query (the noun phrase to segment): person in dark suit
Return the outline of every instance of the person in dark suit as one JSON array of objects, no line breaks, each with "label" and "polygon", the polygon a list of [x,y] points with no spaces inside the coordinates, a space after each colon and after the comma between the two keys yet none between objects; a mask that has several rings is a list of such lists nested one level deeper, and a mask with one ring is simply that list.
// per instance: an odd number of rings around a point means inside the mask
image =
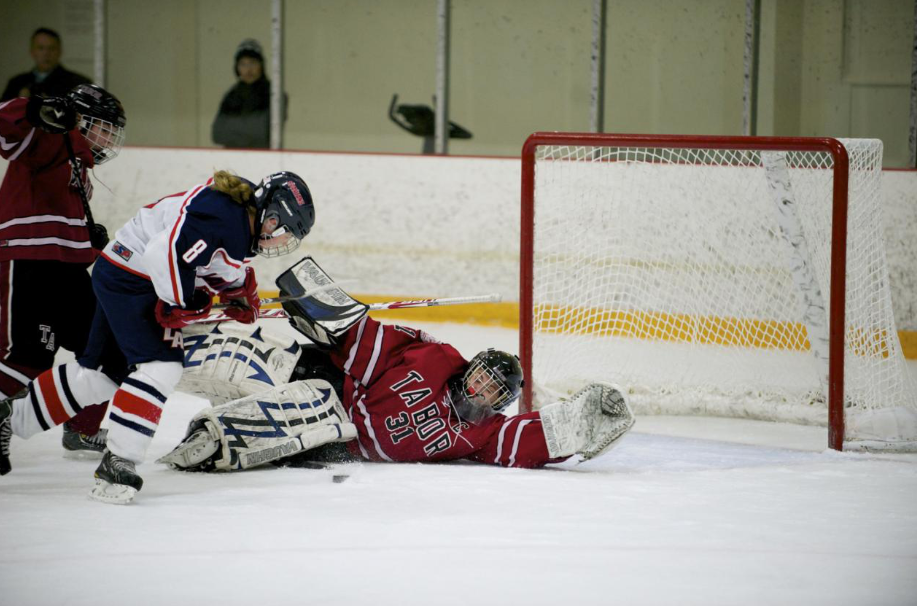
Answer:
[{"label": "person in dark suit", "polygon": [[31,71],[17,75],[10,79],[0,99],[0,103],[18,97],[40,96],[45,97],[63,97],[78,85],[91,83],[90,79],[80,74],[65,69],[60,62],[62,48],[60,35],[56,31],[42,27],[34,32],[31,38],[30,53],[36,65]]}]

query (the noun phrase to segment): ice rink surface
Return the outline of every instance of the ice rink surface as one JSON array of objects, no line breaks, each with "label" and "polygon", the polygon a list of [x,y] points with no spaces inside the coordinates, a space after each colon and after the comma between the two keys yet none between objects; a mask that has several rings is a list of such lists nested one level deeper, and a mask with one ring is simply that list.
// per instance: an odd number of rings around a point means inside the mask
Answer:
[{"label": "ice rink surface", "polygon": [[[544,470],[504,469],[473,464],[350,464],[331,470],[267,469],[224,475],[177,473],[153,462],[181,440],[188,420],[206,401],[179,393],[170,398],[145,463],[138,468],[146,483],[133,505],[117,508],[86,499],[97,461],[63,459],[59,428],[28,440],[12,439],[13,473],[0,479],[0,605],[33,605],[369,604],[414,605],[743,604],[917,605],[917,455],[871,455],[827,451],[826,429],[747,421],[704,418],[642,417],[616,449],[593,461]],[[517,352],[516,331],[460,325],[411,323],[456,346],[468,357],[488,345]]]}]

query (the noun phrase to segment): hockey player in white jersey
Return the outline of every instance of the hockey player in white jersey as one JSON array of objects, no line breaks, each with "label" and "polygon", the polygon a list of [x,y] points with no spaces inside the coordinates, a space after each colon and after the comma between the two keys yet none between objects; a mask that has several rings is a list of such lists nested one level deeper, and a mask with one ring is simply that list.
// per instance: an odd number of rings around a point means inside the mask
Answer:
[{"label": "hockey player in white jersey", "polygon": [[[95,474],[96,484],[90,494],[91,499],[118,504],[130,502],[143,483],[134,466],[141,462],[156,430],[164,403],[182,376],[182,328],[210,313],[213,293],[232,305],[225,312],[238,321],[251,324],[258,318],[260,302],[255,272],[246,262],[256,254],[274,256],[292,252],[314,224],[314,205],[304,180],[289,171],[270,175],[257,185],[222,170],[211,179],[180,194],[169,196],[144,208],[119,231],[103,251],[92,272],[93,287],[99,302],[85,353],[78,360],[46,371],[31,382],[26,396],[0,401],[0,475],[10,472],[10,434],[26,438],[64,422],[89,405],[110,401],[110,425],[107,450]],[[105,343],[114,338],[133,370],[120,386],[98,371],[98,357]]]}]

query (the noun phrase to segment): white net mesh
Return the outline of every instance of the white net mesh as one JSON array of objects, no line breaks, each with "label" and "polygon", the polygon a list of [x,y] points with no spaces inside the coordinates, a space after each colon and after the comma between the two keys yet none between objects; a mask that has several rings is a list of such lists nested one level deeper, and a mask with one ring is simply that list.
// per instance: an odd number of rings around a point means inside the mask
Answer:
[{"label": "white net mesh", "polygon": [[[828,314],[818,306],[819,290],[827,304],[830,287],[833,158],[826,152],[788,152],[780,159],[790,178],[783,195],[793,197],[803,240],[802,253],[783,236],[772,176],[762,165],[762,151],[711,149],[663,149],[545,146],[535,149],[532,377],[539,386],[566,394],[597,378],[613,381],[629,389],[636,412],[736,416],[826,425],[828,417],[824,383],[827,368],[810,349],[809,334],[818,335],[811,318]],[[907,376],[893,318],[879,208],[882,142],[871,140],[844,140],[850,159],[846,313],[845,392],[848,446],[903,449],[917,446],[917,390]],[[793,266],[804,265],[812,281],[800,291],[798,266],[795,284]]]}]

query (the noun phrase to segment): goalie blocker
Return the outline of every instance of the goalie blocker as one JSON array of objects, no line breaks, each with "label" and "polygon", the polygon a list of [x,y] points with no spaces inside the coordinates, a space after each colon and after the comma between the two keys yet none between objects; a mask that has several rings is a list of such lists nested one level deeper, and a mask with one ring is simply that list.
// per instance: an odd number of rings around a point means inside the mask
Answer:
[{"label": "goalie blocker", "polygon": [[333,348],[338,342],[338,338],[363,318],[369,309],[368,305],[358,302],[340,288],[328,288],[334,282],[318,265],[311,257],[306,257],[280,275],[275,282],[283,298],[292,296],[297,298],[282,302],[282,306],[289,316],[290,322],[294,328],[313,342],[323,348]]}]

